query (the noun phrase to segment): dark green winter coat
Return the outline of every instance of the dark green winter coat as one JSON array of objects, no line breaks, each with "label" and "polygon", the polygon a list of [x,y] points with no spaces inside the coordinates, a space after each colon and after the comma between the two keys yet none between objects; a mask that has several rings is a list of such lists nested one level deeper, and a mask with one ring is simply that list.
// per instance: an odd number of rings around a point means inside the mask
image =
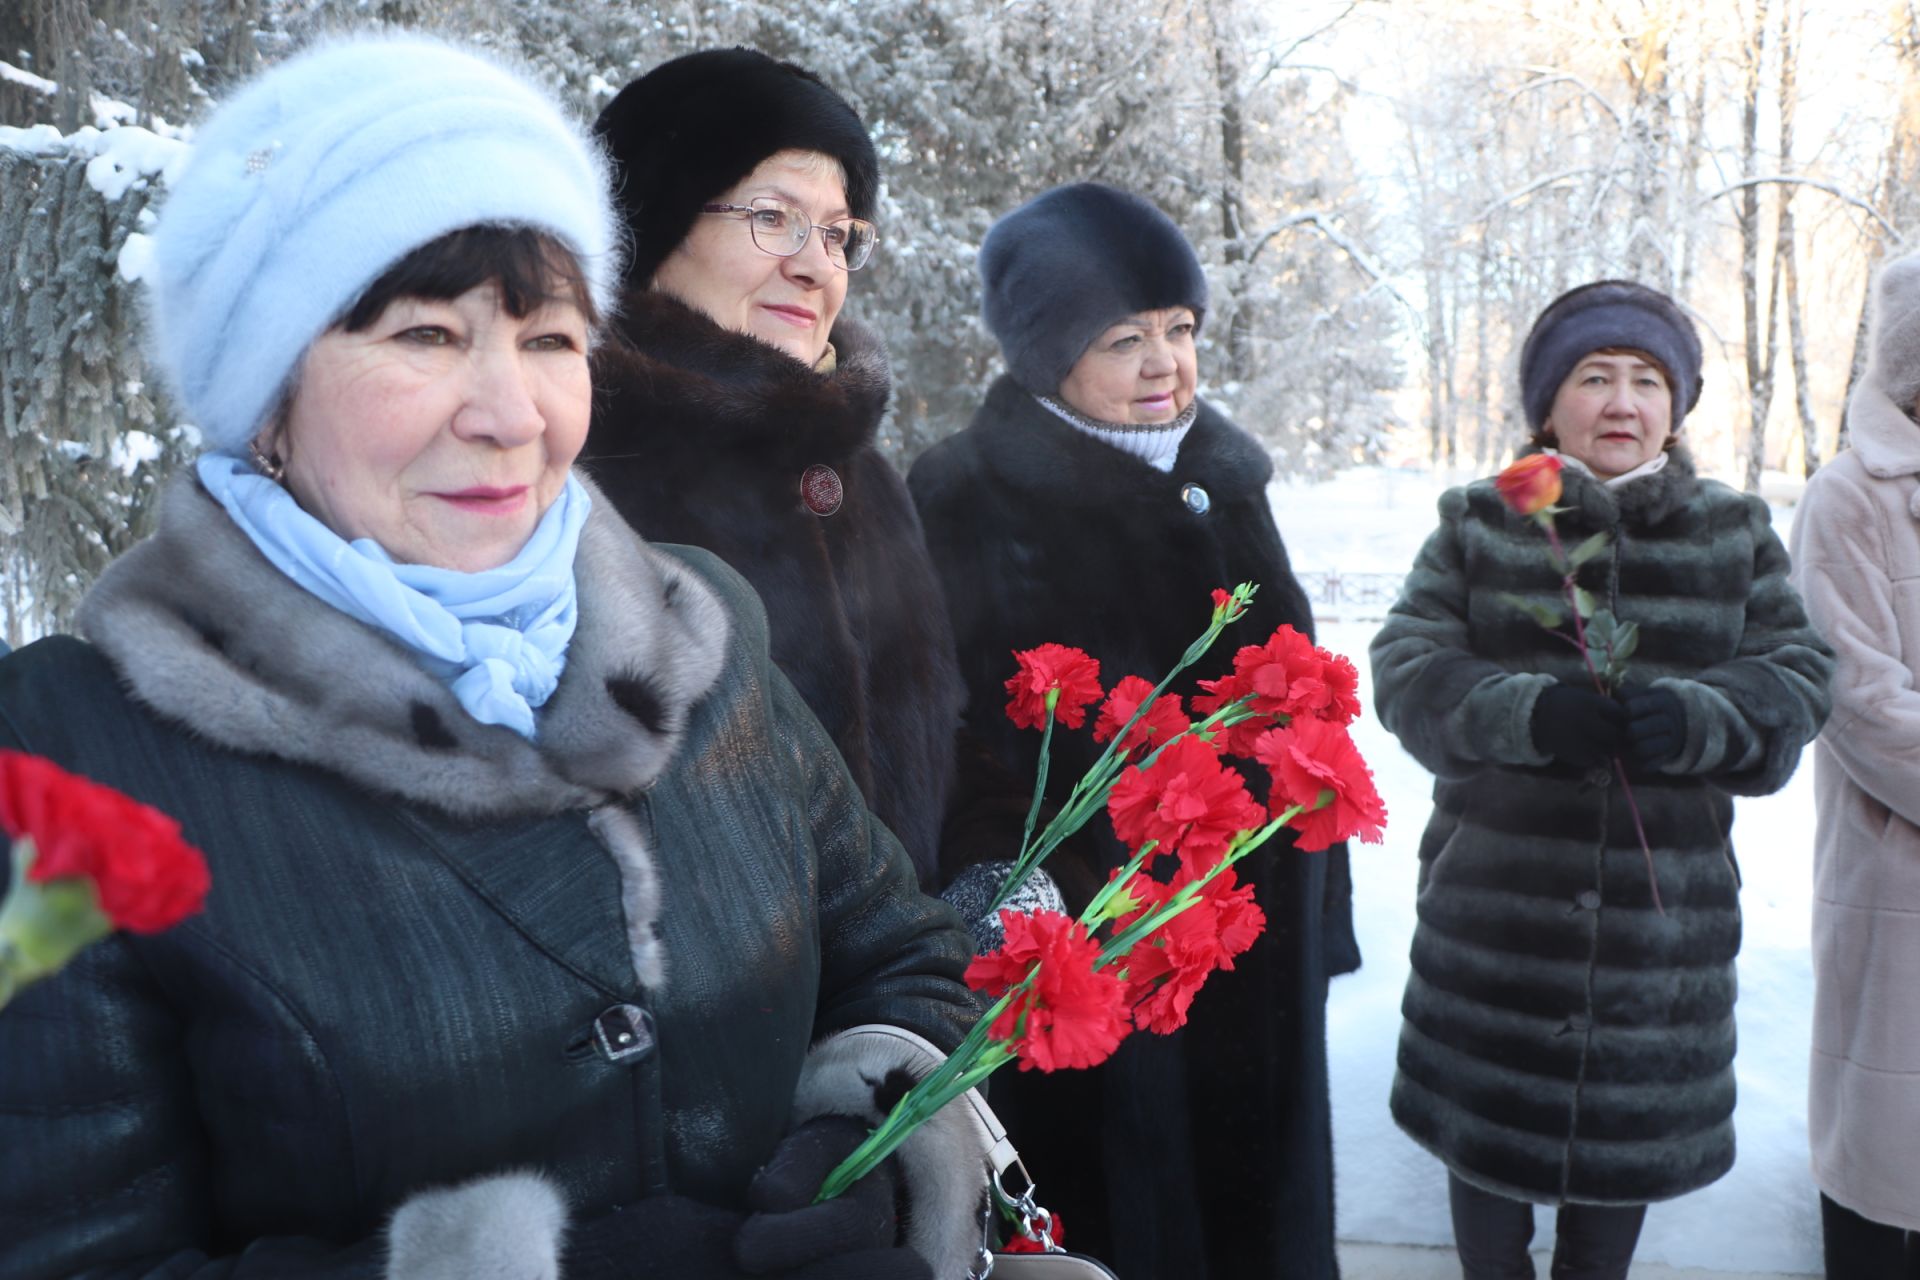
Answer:
[{"label": "dark green winter coat", "polygon": [[[204,912],[162,935],[110,937],[0,1012],[0,1276],[307,1277],[551,1275],[561,1226],[662,1191],[742,1207],[749,1178],[800,1114],[837,1106],[816,1041],[855,1024],[892,1023],[951,1049],[976,1013],[959,977],[970,947],[952,912],[919,894],[904,850],[868,812],[826,735],[768,659],[766,619],[744,582],[707,553],[649,548],[597,501],[576,560],[581,618],[558,689],[536,715],[536,741],[475,721],[404,650],[299,589],[268,564],[197,483],[182,478],[166,499],[160,532],[116,563],[81,611],[88,640],[48,638],[0,661],[0,746],[37,752],[170,813],[208,857],[213,885]],[[962,1266],[978,1239],[976,1180],[953,1216],[922,1195]],[[423,1191],[460,1184],[433,1224],[408,1216]],[[871,1094],[858,1069],[837,1082]]]},{"label": "dark green winter coat", "polygon": [[1381,720],[1436,777],[1433,812],[1421,841],[1418,913],[1391,1106],[1398,1124],[1470,1184],[1538,1203],[1641,1204],[1710,1184],[1733,1163],[1735,957],[1740,941],[1738,874],[1729,838],[1733,796],[1778,790],[1827,715],[1832,658],[1787,581],[1788,562],[1762,501],[1697,477],[1683,447],[1663,470],[1611,490],[1568,467],[1558,529],[1569,547],[1597,531],[1611,535],[1607,552],[1582,567],[1579,583],[1641,631],[1628,681],[1672,689],[1685,711],[1685,745],[1673,761],[1631,778],[1666,912],[1657,914],[1627,797],[1607,766],[1578,772],[1535,751],[1529,725],[1538,694],[1555,681],[1587,680],[1578,652],[1544,630],[1509,597],[1551,605],[1559,594],[1543,530],[1505,507],[1490,480],[1453,490],[1371,652]]}]

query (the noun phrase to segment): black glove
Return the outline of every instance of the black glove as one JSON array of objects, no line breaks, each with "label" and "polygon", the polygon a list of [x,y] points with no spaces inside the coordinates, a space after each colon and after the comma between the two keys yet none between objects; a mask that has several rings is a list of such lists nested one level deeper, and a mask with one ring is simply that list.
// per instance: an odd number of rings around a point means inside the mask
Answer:
[{"label": "black glove", "polygon": [[1620,698],[1627,715],[1627,749],[1633,764],[1643,768],[1651,768],[1667,762],[1679,754],[1686,741],[1685,708],[1678,695],[1666,688],[1645,688],[1626,692]]},{"label": "black glove", "polygon": [[867,1124],[847,1116],[824,1116],[803,1123],[782,1141],[749,1186],[748,1200],[755,1211],[740,1228],[734,1244],[734,1257],[746,1274],[806,1280],[934,1280],[929,1264],[912,1250],[898,1244],[900,1217],[896,1160],[891,1158],[840,1196],[820,1205],[812,1202],[826,1176],[867,1137]]},{"label": "black glove", "polygon": [[745,1214],[680,1196],[664,1195],[649,1197],[580,1222],[567,1232],[560,1273],[564,1280],[743,1280],[744,1274],[734,1262],[731,1249]]},{"label": "black glove", "polygon": [[1587,768],[1607,761],[1625,750],[1627,712],[1612,698],[1582,686],[1562,683],[1550,686],[1538,696],[1530,721],[1530,733],[1535,749],[1554,760],[1579,768]]}]

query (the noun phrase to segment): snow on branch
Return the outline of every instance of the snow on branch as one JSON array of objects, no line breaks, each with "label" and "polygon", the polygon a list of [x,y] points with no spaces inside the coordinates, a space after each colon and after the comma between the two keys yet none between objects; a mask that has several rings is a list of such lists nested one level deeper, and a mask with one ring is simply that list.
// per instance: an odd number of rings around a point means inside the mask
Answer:
[{"label": "snow on branch", "polygon": [[17,67],[0,59],[0,80],[20,85],[43,96],[53,96],[58,90],[57,83]]},{"label": "snow on branch", "polygon": [[1806,186],[1824,192],[1845,204],[1860,210],[1882,226],[1897,245],[1905,243],[1905,237],[1900,230],[1866,199],[1831,182],[1794,175],[1769,175],[1735,181],[1710,194],[1701,197],[1696,204],[1702,207],[1737,191],[1761,185],[1783,185]]},{"label": "snow on branch", "polygon": [[1298,227],[1310,227],[1340,251],[1373,281],[1372,289],[1382,289],[1389,293],[1407,310],[1417,329],[1424,330],[1421,312],[1392,282],[1387,273],[1362,246],[1332,224],[1329,215],[1323,211],[1313,210],[1291,215],[1272,225],[1258,236],[1247,255],[1249,266],[1270,242],[1285,231]]},{"label": "snow on branch", "polygon": [[1546,175],[1504,194],[1487,204],[1480,212],[1456,225],[1457,229],[1483,222],[1502,209],[1516,203],[1537,192],[1575,178],[1588,176],[1598,171],[1594,165],[1575,167]]}]

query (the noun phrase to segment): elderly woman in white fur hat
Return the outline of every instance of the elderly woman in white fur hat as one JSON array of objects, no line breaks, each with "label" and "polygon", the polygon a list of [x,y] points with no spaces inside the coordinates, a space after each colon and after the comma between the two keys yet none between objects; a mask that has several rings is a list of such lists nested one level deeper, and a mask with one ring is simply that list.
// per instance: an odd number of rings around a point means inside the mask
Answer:
[{"label": "elderly woman in white fur hat", "polygon": [[1920,970],[1920,423],[1920,254],[1891,262],[1880,272],[1873,301],[1872,359],[1847,408],[1849,447],[1811,479],[1793,524],[1794,577],[1811,617],[1836,652],[1832,715],[1815,747],[1817,809],[1813,951],[1816,983],[1808,1119],[1815,1180],[1820,1188],[1827,1275],[1865,1280],[1914,1275],[1920,1256],[1920,1011],[1910,994]]},{"label": "elderly woman in white fur hat", "polygon": [[172,814],[207,856],[214,883],[204,912],[170,933],[109,938],[0,1014],[0,1274],[262,1277],[832,1277],[879,1280],[959,1274],[980,1228],[953,1134],[929,1129],[840,1200],[812,1205],[821,1178],[863,1135],[894,1061],[854,1047],[899,1037],[842,1034],[880,1023],[950,1049],[975,1013],[959,977],[969,944],[949,910],[917,893],[905,853],[864,807],[830,741],[768,659],[766,617],[740,579],[710,556],[644,544],[571,469],[590,418],[587,355],[619,268],[599,157],[543,92],[493,62],[423,39],[380,37],[324,46],[269,71],[208,121],[156,228],[155,349],[209,450],[165,495],[158,531],[110,568],[81,608],[81,638],[48,638],[0,660],[0,746],[39,754]]}]

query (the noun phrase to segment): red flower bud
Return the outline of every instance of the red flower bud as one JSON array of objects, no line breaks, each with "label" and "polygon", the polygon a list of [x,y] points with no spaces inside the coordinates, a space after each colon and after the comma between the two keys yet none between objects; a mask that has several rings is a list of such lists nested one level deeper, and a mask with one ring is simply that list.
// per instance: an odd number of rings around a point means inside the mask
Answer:
[{"label": "red flower bud", "polygon": [[1510,509],[1523,516],[1532,516],[1554,505],[1562,497],[1561,462],[1556,456],[1540,453],[1526,456],[1516,461],[1496,476],[1495,484],[1503,500]]}]

